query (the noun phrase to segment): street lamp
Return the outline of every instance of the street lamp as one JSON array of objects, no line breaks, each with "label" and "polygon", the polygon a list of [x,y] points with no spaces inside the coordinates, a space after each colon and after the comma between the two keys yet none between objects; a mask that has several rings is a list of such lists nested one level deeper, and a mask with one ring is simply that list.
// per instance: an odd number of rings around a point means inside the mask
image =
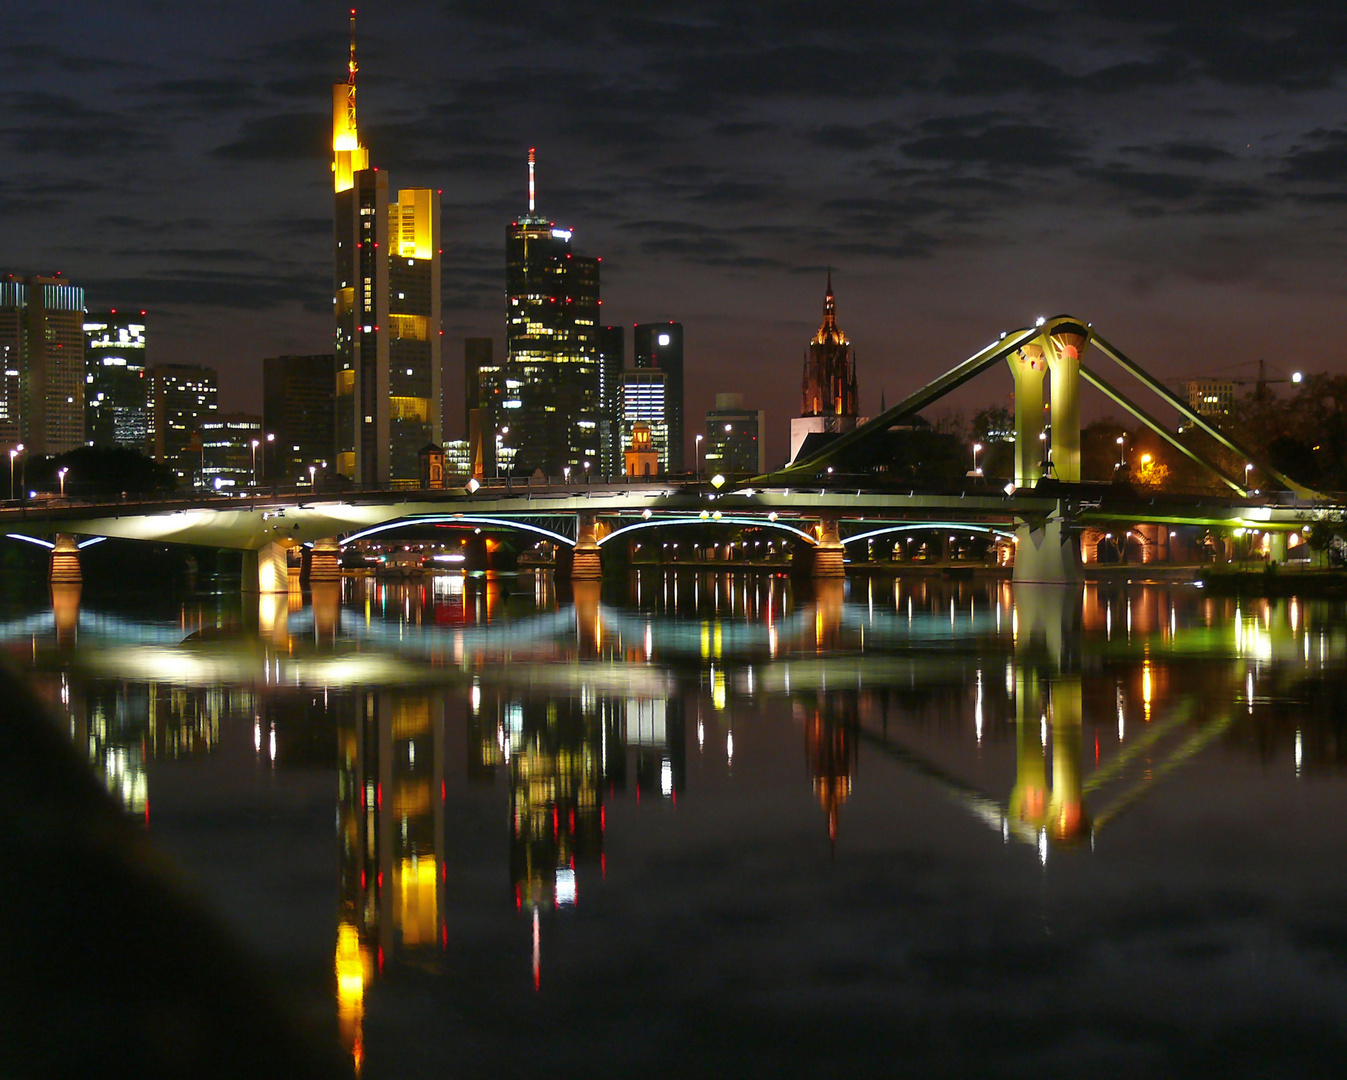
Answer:
[{"label": "street lamp", "polygon": [[311,465],[307,468],[310,474],[310,486],[312,491],[315,487],[316,466]]},{"label": "street lamp", "polygon": [[504,437],[509,434],[509,426],[502,426],[497,433],[495,440],[496,474],[496,479],[499,480],[500,476],[500,466],[502,454],[504,447]]},{"label": "street lamp", "polygon": [[695,437],[695,467],[694,479],[699,479],[701,472],[701,444],[704,438],[703,434],[697,434]]},{"label": "street lamp", "polygon": [[257,451],[259,444],[259,439],[254,439],[250,442],[252,455],[252,486],[257,486]]},{"label": "street lamp", "polygon": [[569,484],[570,473],[572,468],[568,465],[563,467],[563,474],[565,483]]},{"label": "street lamp", "polygon": [[1124,450],[1125,436],[1120,435],[1116,438],[1116,442],[1119,447],[1119,459],[1117,464],[1117,468],[1121,468],[1124,464]]},{"label": "street lamp", "polygon": [[64,483],[66,475],[68,471],[68,467],[63,467],[58,470],[58,479],[60,487],[60,496],[64,499]]},{"label": "street lamp", "polygon": [[10,500],[14,500],[14,463],[17,456],[24,449],[23,444],[19,444],[9,450],[11,468],[10,483]]},{"label": "street lamp", "polygon": [[980,442],[974,442],[972,445],[972,455],[973,467],[972,472],[975,477],[981,475],[980,471],[977,464],[977,455],[984,448]]},{"label": "street lamp", "polygon": [[1244,467],[1244,485],[1247,491],[1249,485],[1250,473],[1253,467],[1252,463],[1247,463]]},{"label": "street lamp", "polygon": [[583,463],[585,474],[585,481],[587,485],[589,483],[590,469],[591,465],[590,461],[586,460]]}]

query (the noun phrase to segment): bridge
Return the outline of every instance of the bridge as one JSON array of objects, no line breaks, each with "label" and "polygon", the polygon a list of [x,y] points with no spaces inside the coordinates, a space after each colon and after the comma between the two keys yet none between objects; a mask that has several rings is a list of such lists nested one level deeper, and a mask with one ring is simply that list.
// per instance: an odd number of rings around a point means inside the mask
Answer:
[{"label": "bridge", "polygon": [[[141,502],[89,503],[61,500],[0,508],[0,532],[51,548],[51,581],[80,581],[79,551],[105,537],[198,545],[256,553],[245,560],[244,591],[286,591],[288,549],[309,546],[313,581],[337,579],[341,545],[411,525],[512,530],[539,537],[568,552],[569,575],[581,580],[601,577],[604,547],[649,530],[696,526],[750,526],[779,533],[794,548],[793,563],[819,579],[842,576],[847,546],[913,531],[956,531],[1013,541],[1015,581],[1070,584],[1081,578],[1079,531],[1135,523],[1257,529],[1271,534],[1273,555],[1284,559],[1286,536],[1338,506],[1273,469],[1259,465],[1286,490],[1263,496],[1196,452],[1082,359],[1091,346],[1223,448],[1251,464],[1255,459],[1082,321],[1061,315],[1005,335],[881,415],[778,471],[725,487],[696,478],[626,483],[480,483],[435,490],[268,494],[258,490],[234,497],[202,495]],[[972,482],[953,492],[896,488],[879,477],[845,472],[847,455],[883,436],[963,384],[1003,362],[1008,363],[1014,384],[1016,438],[1013,480],[1001,490]],[[1142,497],[1124,488],[1080,482],[1080,381],[1084,379],[1218,478],[1228,494],[1204,499],[1162,494]]]}]

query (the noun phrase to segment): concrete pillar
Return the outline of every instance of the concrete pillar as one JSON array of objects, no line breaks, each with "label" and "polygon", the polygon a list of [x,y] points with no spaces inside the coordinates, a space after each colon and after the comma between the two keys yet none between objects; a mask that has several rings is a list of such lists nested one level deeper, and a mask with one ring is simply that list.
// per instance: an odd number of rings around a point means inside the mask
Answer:
[{"label": "concrete pillar", "polygon": [[571,575],[572,580],[586,581],[601,580],[602,574],[601,551],[595,535],[595,520],[592,515],[582,514],[578,516],[578,538],[573,553]]},{"label": "concrete pillar", "polygon": [[821,518],[817,534],[819,539],[813,550],[811,576],[815,578],[841,578],[845,576],[844,557],[845,550],[840,540],[836,519]]},{"label": "concrete pillar", "polygon": [[1280,531],[1269,532],[1268,539],[1269,561],[1274,561],[1280,564],[1285,563],[1287,558],[1287,533]]},{"label": "concrete pillar", "polygon": [[1088,330],[1076,323],[1064,322],[1054,327],[1049,337],[1048,363],[1051,375],[1051,432],[1053,477],[1064,483],[1080,483],[1080,418],[1079,385],[1080,358],[1089,341]]},{"label": "concrete pillar", "polygon": [[310,551],[309,583],[320,583],[341,582],[341,570],[340,563],[341,547],[337,540],[329,537],[315,541]]},{"label": "concrete pillar", "polygon": [[1042,471],[1043,444],[1039,437],[1043,427],[1044,413],[1043,383],[1047,369],[1042,346],[1038,344],[1026,344],[1006,358],[1014,380],[1015,426],[1016,431],[1014,481],[1017,487],[1032,486],[1040,479]]},{"label": "concrete pillar", "polygon": [[255,552],[245,551],[243,555],[242,572],[242,592],[249,593],[289,592],[287,548],[277,543],[270,543]]},{"label": "concrete pillar", "polygon": [[59,534],[51,553],[49,579],[52,584],[78,584],[82,582],[82,577],[79,556],[79,550],[74,537],[66,534]]},{"label": "concrete pillar", "polygon": [[1075,537],[1068,522],[1062,515],[1062,505],[1058,503],[1057,510],[1044,521],[1035,523],[1023,522],[1017,525],[1013,581],[1058,584],[1073,584],[1079,582],[1082,576],[1079,552]]}]

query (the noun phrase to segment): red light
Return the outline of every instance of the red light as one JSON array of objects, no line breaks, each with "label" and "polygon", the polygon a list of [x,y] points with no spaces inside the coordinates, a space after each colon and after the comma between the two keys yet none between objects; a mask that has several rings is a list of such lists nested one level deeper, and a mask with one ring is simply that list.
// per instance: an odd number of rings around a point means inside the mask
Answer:
[{"label": "red light", "polygon": [[381,809],[381,783],[376,788],[376,808]]}]

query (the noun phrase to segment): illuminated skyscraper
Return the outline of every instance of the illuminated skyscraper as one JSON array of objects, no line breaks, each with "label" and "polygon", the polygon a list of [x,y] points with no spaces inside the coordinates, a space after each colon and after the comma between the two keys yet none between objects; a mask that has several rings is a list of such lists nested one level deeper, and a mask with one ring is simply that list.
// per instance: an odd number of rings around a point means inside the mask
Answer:
[{"label": "illuminated skyscraper", "polygon": [[658,369],[665,372],[665,420],[668,428],[666,469],[673,472],[684,472],[684,385],[683,362],[683,327],[679,322],[636,324],[634,331],[634,367],[638,369]]},{"label": "illuminated skyscraper", "polygon": [[149,447],[155,460],[173,468],[177,478],[200,484],[203,469],[200,423],[218,411],[218,383],[215,369],[194,365],[155,365],[149,369],[150,397]]},{"label": "illuminated skyscraper", "polygon": [[3,380],[0,384],[0,442],[23,443],[34,454],[58,454],[84,445],[84,291],[58,276],[7,276],[0,280],[0,358],[3,362]]},{"label": "illuminated skyscraper", "polygon": [[637,423],[644,424],[648,430],[650,443],[658,457],[659,466],[657,473],[662,475],[670,472],[670,429],[667,420],[667,372],[657,369],[624,371],[622,378],[622,431],[623,446],[630,445]]},{"label": "illuminated skyscraper", "polygon": [[513,472],[517,475],[540,469],[547,475],[559,475],[567,465],[578,473],[588,463],[596,472],[601,466],[601,422],[604,418],[598,353],[599,259],[576,256],[570,251],[572,233],[535,214],[534,155],[529,151],[529,212],[507,228],[507,358],[490,385],[482,376],[478,394],[488,412],[483,427],[499,432],[508,427],[501,454],[513,449]]},{"label": "illuminated skyscraper", "polygon": [[336,471],[361,485],[414,484],[419,478],[418,450],[428,441],[442,442],[440,363],[440,319],[439,210],[437,193],[429,189],[405,189],[390,204],[387,174],[369,166],[368,150],[360,143],[356,122],[354,18],[352,14],[348,81],[333,87],[334,286],[336,379]]},{"label": "illuminated skyscraper", "polygon": [[85,435],[87,443],[103,446],[125,446],[144,452],[149,430],[149,383],[146,367],[145,311],[120,313],[112,311],[86,313],[83,325],[85,344]]},{"label": "illuminated skyscraper", "polygon": [[623,438],[621,420],[622,407],[621,396],[622,375],[625,367],[625,328],[620,325],[600,327],[598,337],[598,348],[602,418],[600,422],[600,470],[606,475],[620,472],[626,446]]},{"label": "illuminated skyscraper", "polygon": [[743,407],[743,395],[735,393],[716,394],[716,408],[707,412],[705,423],[705,443],[702,453],[702,471],[708,476],[760,475],[766,471],[763,434],[764,414],[762,410],[748,410]]}]

